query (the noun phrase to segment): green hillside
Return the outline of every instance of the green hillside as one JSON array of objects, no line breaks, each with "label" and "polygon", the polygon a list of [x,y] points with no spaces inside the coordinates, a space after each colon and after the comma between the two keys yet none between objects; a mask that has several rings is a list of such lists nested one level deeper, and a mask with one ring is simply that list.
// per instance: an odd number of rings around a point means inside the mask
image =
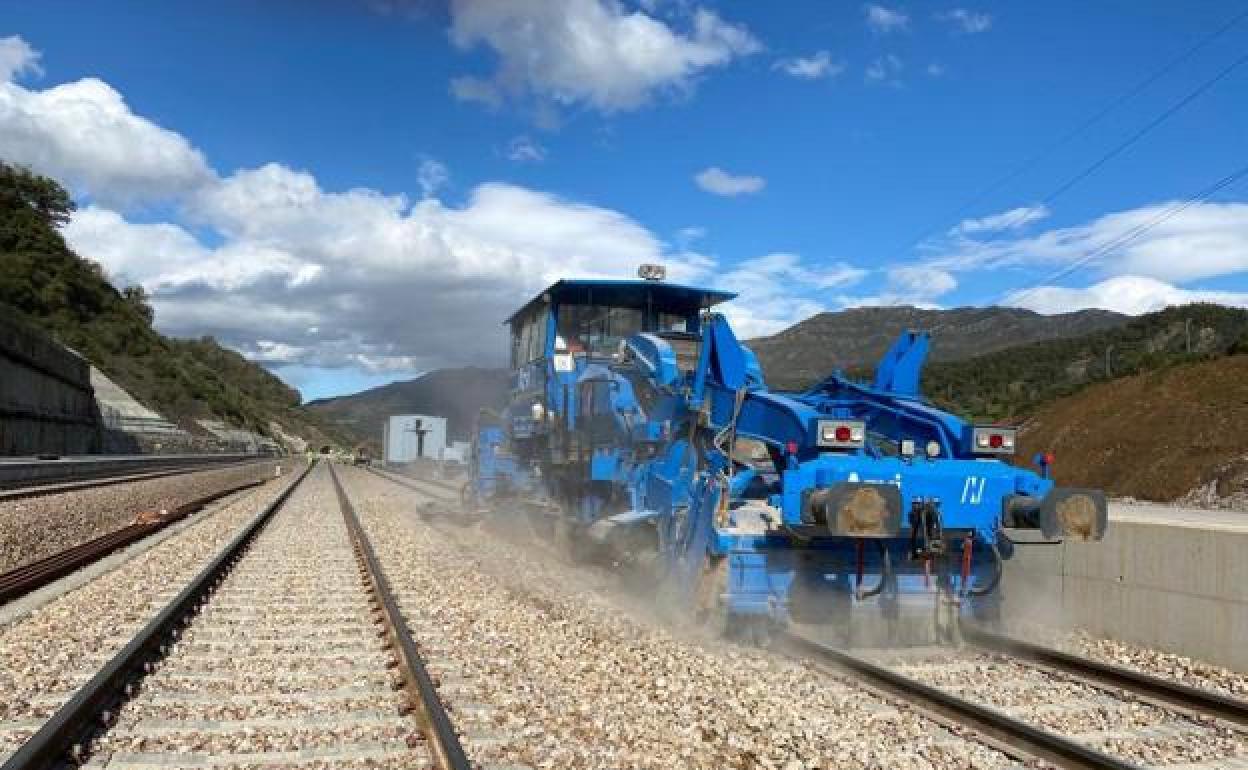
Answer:
[{"label": "green hillside", "polygon": [[1211,304],[1190,304],[1140,316],[1120,326],[1078,336],[1023,345],[964,360],[931,363],[924,369],[923,391],[941,407],[980,419],[1023,418],[1046,404],[1078,392],[1094,384],[1248,351],[1248,311]]},{"label": "green hillside", "polygon": [[192,432],[200,432],[194,418],[213,418],[268,435],[270,420],[276,420],[287,430],[315,442],[341,438],[331,426],[301,407],[301,394],[261,367],[210,339],[186,340],[166,338],[152,327],[153,314],[141,287],[128,287],[120,291],[109,283],[100,266],[71,252],[58,230],[75,208],[67,192],[57,182],[0,161],[0,302],[54,336],[58,341],[76,350],[143,403]]}]

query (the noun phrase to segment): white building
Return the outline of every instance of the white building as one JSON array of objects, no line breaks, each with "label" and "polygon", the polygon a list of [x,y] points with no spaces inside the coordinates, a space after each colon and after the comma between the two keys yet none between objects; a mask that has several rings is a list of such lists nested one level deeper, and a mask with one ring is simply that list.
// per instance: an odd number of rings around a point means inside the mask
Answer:
[{"label": "white building", "polygon": [[421,415],[394,415],[389,417],[384,426],[385,463],[390,464],[403,464],[412,462],[418,458],[441,460],[446,446],[447,418]]}]

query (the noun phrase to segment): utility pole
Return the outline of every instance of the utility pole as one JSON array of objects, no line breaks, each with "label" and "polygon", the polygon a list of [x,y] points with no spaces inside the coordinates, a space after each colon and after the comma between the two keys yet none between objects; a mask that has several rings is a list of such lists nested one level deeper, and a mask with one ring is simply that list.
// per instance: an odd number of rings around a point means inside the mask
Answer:
[{"label": "utility pole", "polygon": [[1191,339],[1191,319],[1186,317],[1185,322],[1186,352],[1189,356],[1192,352]]},{"label": "utility pole", "polygon": [[1106,348],[1105,355],[1105,366],[1107,379],[1112,377],[1111,354],[1114,348],[1114,345],[1110,345]]}]

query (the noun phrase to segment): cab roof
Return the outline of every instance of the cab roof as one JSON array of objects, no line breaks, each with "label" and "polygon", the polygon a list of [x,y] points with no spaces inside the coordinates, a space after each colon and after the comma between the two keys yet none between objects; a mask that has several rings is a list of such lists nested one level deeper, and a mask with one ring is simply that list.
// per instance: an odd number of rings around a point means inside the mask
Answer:
[{"label": "cab roof", "polygon": [[658,281],[627,279],[600,279],[596,280],[560,280],[552,284],[507,318],[504,324],[508,324],[542,303],[547,296],[552,304],[643,305],[648,294],[656,306],[680,309],[707,308],[736,297],[735,293]]}]

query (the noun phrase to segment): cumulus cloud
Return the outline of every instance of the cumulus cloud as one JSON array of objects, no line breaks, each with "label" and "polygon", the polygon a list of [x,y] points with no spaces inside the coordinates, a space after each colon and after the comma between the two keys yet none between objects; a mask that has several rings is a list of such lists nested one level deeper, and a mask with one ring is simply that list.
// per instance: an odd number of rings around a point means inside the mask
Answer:
[{"label": "cumulus cloud", "polygon": [[762,49],[745,27],[728,23],[710,10],[696,8],[685,33],[640,10],[631,11],[611,0],[515,0],[509,3],[492,0],[452,0],[450,40],[464,51],[483,44],[493,50],[498,56],[498,69],[489,77],[460,76],[452,82],[452,93],[459,98],[498,106],[505,97],[530,95],[564,105],[584,104],[604,112],[633,109],[646,103],[655,92],[690,90],[696,75]]},{"label": "cumulus cloud", "polygon": [[39,64],[41,54],[35,50],[20,36],[0,37],[0,82],[9,82],[24,74],[42,75],[42,69]]},{"label": "cumulus cloud", "polygon": [[1160,310],[1168,306],[1200,302],[1211,302],[1248,308],[1248,293],[1197,289],[1184,289],[1154,278],[1136,275],[1120,275],[1083,288],[1044,286],[1011,293],[1002,304],[1024,307],[1045,314],[1054,314],[1089,308],[1099,308],[1134,315]]},{"label": "cumulus cloud", "polygon": [[1030,206],[1019,207],[994,215],[981,218],[964,220],[949,232],[954,235],[963,235],[1018,230],[1033,222],[1049,217],[1051,213],[1050,209],[1044,204],[1038,204]]},{"label": "cumulus cloud", "polygon": [[744,175],[734,175],[718,167],[708,167],[694,176],[695,182],[701,189],[714,194],[724,196],[734,196],[760,192],[765,186],[766,180],[760,176]]},{"label": "cumulus cloud", "polygon": [[825,50],[821,50],[808,57],[799,57],[780,59],[773,64],[773,69],[781,71],[791,76],[806,79],[817,79],[827,77],[833,77],[842,73],[846,66],[842,63],[834,63],[829,52]]},{"label": "cumulus cloud", "polygon": [[468,362],[499,363],[506,335],[499,325],[510,310],[557,277],[622,277],[631,275],[640,261],[666,262],[673,280],[696,280],[706,275],[709,260],[694,253],[670,253],[649,230],[618,212],[511,185],[487,184],[477,187],[463,206],[451,207],[431,197],[415,203],[365,189],[325,192],[310,174],[273,164],[236,174],[204,189],[188,207],[188,216],[222,236],[224,242],[210,247],[181,225],[130,222],[115,212],[91,205],[76,214],[64,233],[75,250],[100,262],[111,275],[144,285],[152,295],[160,328],[177,335],[212,334],[258,360],[396,371]]},{"label": "cumulus cloud", "polygon": [[[825,308],[825,296],[856,284],[865,272],[843,263],[807,264],[792,254],[768,255],[723,271],[712,258],[689,248],[703,233],[695,227],[679,232],[675,249],[625,213],[510,184],[480,183],[460,205],[449,205],[436,197],[446,172],[430,158],[415,181],[423,195],[418,201],[365,188],[326,191],[312,173],[272,163],[218,177],[185,138],[132,113],[118,93],[102,81],[88,79],[36,92],[3,83],[0,140],[26,149],[18,158],[42,173],[78,179],[88,198],[63,230],[68,243],[82,255],[98,261],[117,284],[140,284],[149,291],[161,331],[180,336],[212,335],[256,360],[280,367],[347,367],[369,371],[404,373],[463,363],[499,364],[504,358],[506,335],[499,323],[516,307],[557,277],[632,277],[638,262],[663,262],[676,283],[718,283],[721,278],[745,294],[736,310],[746,335],[771,331]],[[721,170],[709,178],[738,192],[762,188],[762,178],[732,176]],[[149,212],[126,212],[124,205],[136,200],[159,204],[175,221],[152,221]],[[42,102],[73,101],[64,117]]]},{"label": "cumulus cloud", "polygon": [[834,262],[812,266],[805,264],[799,256],[791,253],[775,253],[744,261],[717,276],[715,283],[718,287],[738,293],[738,299],[724,306],[723,310],[740,338],[749,338],[774,334],[795,323],[818,313],[830,310],[833,299],[839,292],[858,283],[867,275],[866,271],[843,262]]},{"label": "cumulus cloud", "polygon": [[863,8],[868,26],[876,32],[884,34],[906,29],[909,23],[909,16],[901,11],[887,8],[877,4],[868,4]]},{"label": "cumulus cloud", "polygon": [[[0,82],[0,145],[7,160],[29,166],[89,192],[92,199],[115,207],[180,197],[212,181],[215,177],[200,152],[181,136],[134,114],[117,91],[98,79],[88,78],[42,90],[29,90],[9,80]],[[28,48],[13,55],[22,45],[6,44],[7,59],[0,61],[0,69],[28,67],[36,55]]]},{"label": "cumulus cloud", "polygon": [[967,34],[976,34],[987,31],[992,25],[992,18],[989,14],[970,11],[964,8],[956,8],[946,13],[938,14],[937,18],[949,22],[956,31]]},{"label": "cumulus cloud", "polygon": [[523,135],[514,138],[509,142],[506,155],[510,160],[520,163],[538,163],[545,160],[547,151],[544,147],[527,136]]}]

